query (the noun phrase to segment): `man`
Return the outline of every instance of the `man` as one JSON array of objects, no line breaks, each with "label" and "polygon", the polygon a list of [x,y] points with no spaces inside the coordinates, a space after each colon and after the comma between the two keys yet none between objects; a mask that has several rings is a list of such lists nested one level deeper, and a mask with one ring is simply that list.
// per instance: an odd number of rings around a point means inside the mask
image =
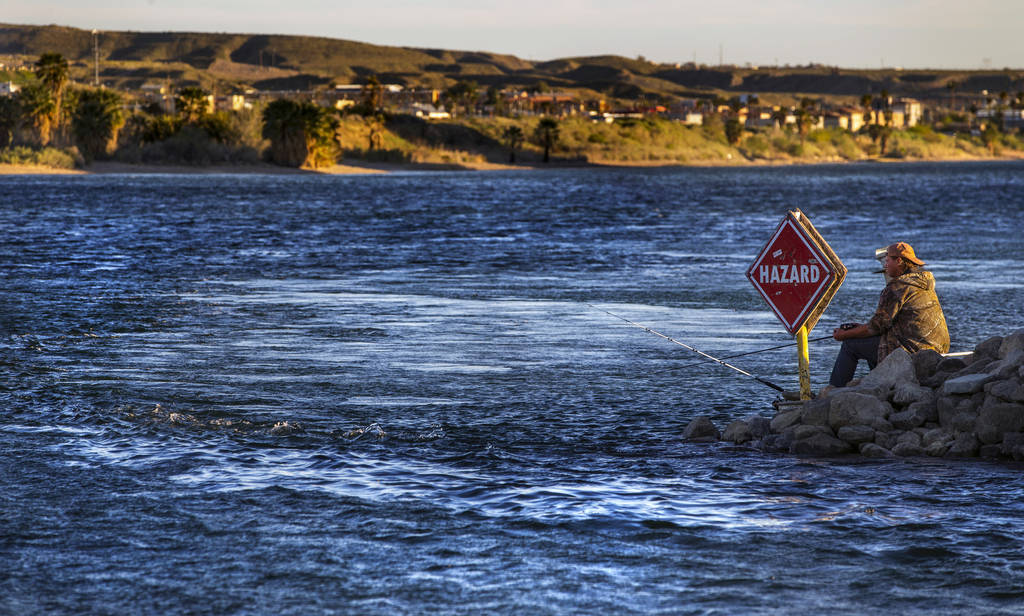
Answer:
[{"label": "man", "polygon": [[941,353],[948,352],[950,341],[944,316],[936,294],[933,274],[920,268],[926,263],[917,258],[912,247],[903,241],[887,246],[883,266],[888,282],[880,296],[877,310],[869,321],[847,329],[838,328],[832,333],[835,340],[843,342],[830,378],[830,387],[844,387],[853,377],[859,360],[864,359],[872,369],[899,346],[912,354],[922,349],[932,349]]}]

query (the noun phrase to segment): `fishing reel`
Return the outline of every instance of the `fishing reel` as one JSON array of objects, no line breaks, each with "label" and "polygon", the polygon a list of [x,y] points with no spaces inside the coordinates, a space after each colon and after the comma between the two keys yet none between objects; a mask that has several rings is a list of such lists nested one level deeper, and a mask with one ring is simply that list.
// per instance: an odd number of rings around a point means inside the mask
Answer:
[{"label": "fishing reel", "polygon": [[849,330],[857,327],[861,324],[850,322],[846,322],[848,323],[843,323],[839,325],[839,329],[844,330]]}]

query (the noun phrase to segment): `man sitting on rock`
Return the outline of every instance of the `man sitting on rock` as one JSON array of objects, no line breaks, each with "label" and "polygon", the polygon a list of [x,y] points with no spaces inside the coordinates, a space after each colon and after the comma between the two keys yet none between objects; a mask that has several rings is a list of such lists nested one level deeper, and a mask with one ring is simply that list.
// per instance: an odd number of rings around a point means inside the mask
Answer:
[{"label": "man sitting on rock", "polygon": [[917,258],[912,247],[903,241],[887,246],[883,267],[889,281],[881,294],[876,312],[868,322],[847,329],[836,328],[833,333],[834,340],[843,341],[830,378],[830,389],[846,386],[853,377],[859,360],[864,359],[872,369],[895,349],[901,346],[911,354],[924,349],[932,349],[940,353],[948,352],[950,340],[945,319],[935,291],[935,282],[932,273],[921,269],[925,262]]}]

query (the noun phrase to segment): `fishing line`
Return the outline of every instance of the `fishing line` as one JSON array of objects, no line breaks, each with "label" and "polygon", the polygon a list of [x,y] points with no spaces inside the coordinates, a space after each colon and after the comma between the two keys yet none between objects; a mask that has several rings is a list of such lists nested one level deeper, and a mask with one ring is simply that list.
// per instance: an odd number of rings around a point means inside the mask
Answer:
[{"label": "fishing line", "polygon": [[589,303],[586,303],[586,305],[632,325],[643,329],[648,332],[660,337],[685,348],[717,363],[752,378],[760,383],[772,388],[780,392],[785,392],[783,388],[773,383],[748,372],[686,344],[653,329],[625,318],[621,316]]},{"label": "fishing line", "polygon": [[[721,359],[725,360],[780,349],[797,345],[798,342],[789,343],[753,351],[731,355],[721,358]],[[828,335],[808,340],[808,343],[834,339],[832,335]],[[682,369],[702,365],[706,365],[702,362],[694,362],[696,363],[687,364],[682,366],[676,367],[676,369]]]}]

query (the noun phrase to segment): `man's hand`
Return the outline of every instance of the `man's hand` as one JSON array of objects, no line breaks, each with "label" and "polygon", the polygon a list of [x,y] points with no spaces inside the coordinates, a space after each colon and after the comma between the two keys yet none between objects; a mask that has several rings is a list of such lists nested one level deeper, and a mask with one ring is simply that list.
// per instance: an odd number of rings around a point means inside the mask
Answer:
[{"label": "man's hand", "polygon": [[855,338],[860,338],[869,337],[871,334],[865,324],[849,323],[845,323],[835,329],[833,333],[833,338],[838,341]]}]

